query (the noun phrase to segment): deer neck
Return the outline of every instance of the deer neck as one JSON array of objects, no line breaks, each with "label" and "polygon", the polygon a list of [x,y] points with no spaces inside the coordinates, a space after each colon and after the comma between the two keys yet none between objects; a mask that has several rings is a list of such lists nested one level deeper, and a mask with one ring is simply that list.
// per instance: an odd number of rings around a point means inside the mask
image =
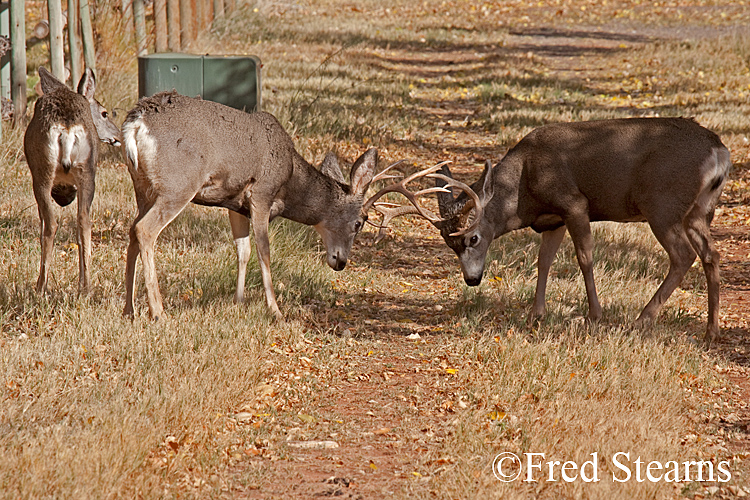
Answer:
[{"label": "deer neck", "polygon": [[324,215],[334,208],[343,191],[339,183],[326,176],[304,160],[301,156],[295,155],[293,175],[286,184],[284,191],[284,209],[278,214],[285,218],[308,225],[316,225],[323,219]]},{"label": "deer neck", "polygon": [[523,202],[520,195],[522,179],[522,170],[523,165],[509,154],[494,168],[493,173],[494,194],[485,210],[486,217],[495,229],[495,237],[527,226],[521,214]]}]

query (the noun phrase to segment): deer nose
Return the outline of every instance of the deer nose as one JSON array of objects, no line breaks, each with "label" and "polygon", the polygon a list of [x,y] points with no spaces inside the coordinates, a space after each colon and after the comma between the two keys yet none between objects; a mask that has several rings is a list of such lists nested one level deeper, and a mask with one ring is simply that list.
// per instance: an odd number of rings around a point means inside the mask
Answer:
[{"label": "deer nose", "polygon": [[469,286],[478,286],[481,282],[482,278],[481,274],[479,277],[472,277],[464,276],[465,283]]},{"label": "deer nose", "polygon": [[328,259],[328,263],[331,268],[336,271],[340,271],[344,269],[347,263],[347,258],[342,256],[337,252],[334,254],[329,255]]}]

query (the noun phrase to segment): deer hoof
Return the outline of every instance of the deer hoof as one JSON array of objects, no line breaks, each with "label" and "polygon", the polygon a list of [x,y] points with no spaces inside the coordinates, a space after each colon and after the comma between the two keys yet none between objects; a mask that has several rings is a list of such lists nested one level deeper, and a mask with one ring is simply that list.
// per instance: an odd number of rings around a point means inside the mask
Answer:
[{"label": "deer hoof", "polygon": [[710,329],[708,330],[707,330],[703,340],[703,344],[706,349],[710,348],[713,341],[718,338],[718,334],[712,330]]}]

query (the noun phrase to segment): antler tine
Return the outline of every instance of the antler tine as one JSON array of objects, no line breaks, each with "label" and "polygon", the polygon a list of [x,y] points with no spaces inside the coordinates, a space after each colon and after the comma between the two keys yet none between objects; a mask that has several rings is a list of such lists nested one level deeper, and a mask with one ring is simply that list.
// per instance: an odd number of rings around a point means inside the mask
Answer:
[{"label": "antler tine", "polygon": [[419,177],[428,176],[428,177],[435,172],[439,170],[445,165],[452,162],[450,160],[446,160],[426,169],[415,173],[408,177],[403,180],[402,184],[404,185]]},{"label": "antler tine", "polygon": [[386,228],[391,219],[404,215],[415,214],[419,214],[418,210],[414,207],[410,205],[401,205],[390,203],[385,203],[377,202],[373,205],[373,209],[378,212],[384,217],[380,224],[373,222],[368,219],[366,223],[381,230]]},{"label": "antler tine", "polygon": [[450,234],[450,236],[460,236],[472,231],[479,225],[483,212],[481,200],[475,191],[471,187],[464,183],[456,180],[443,174],[434,173],[428,175],[428,177],[440,179],[448,183],[442,187],[453,186],[458,188],[465,192],[471,199],[471,203],[467,203],[464,207],[464,211],[474,208],[475,209],[474,222],[466,228]]},{"label": "antler tine", "polygon": [[371,182],[372,183],[383,180],[388,179],[393,179],[398,178],[403,176],[401,175],[385,175],[388,171],[405,162],[407,159],[402,159],[393,163],[374,176]]},{"label": "antler tine", "polygon": [[382,214],[382,220],[380,224],[369,221],[366,222],[379,229],[378,233],[372,244],[376,244],[384,238],[386,234],[386,229],[388,225],[393,218],[411,214],[419,214],[418,210],[414,207],[409,205],[405,206],[389,203],[374,203],[373,209]]},{"label": "antler tine", "polygon": [[[386,193],[395,192],[402,194],[416,209],[418,214],[435,224],[443,220],[418,204],[416,194],[411,192],[406,188],[406,184],[418,178],[433,174],[449,161],[445,161],[436,165],[415,173],[407,177],[396,183],[394,183],[383,188],[370,198],[363,204],[362,211],[365,213],[370,210],[375,202]],[[394,163],[381,173],[382,173],[396,165]],[[436,192],[433,187],[427,192]]]}]

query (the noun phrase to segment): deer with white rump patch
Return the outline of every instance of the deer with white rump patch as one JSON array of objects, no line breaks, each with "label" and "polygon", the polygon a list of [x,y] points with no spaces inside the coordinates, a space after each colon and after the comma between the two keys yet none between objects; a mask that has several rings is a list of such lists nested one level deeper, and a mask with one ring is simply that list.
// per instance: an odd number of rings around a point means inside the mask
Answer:
[{"label": "deer with white rump patch", "polygon": [[588,320],[596,321],[603,315],[596,291],[593,273],[593,241],[590,225],[591,221],[646,222],[669,255],[670,267],[665,279],[636,321],[638,327],[653,321],[664,303],[680,283],[697,256],[701,259],[707,281],[708,316],[705,340],[708,345],[719,333],[719,256],[709,230],[717,202],[731,167],[730,154],[717,135],[687,118],[634,118],[548,125],[534,130],[513,147],[494,168],[488,160],[483,175],[471,187],[452,179],[449,169],[433,175],[438,186],[455,186],[464,191],[456,198],[450,193],[437,194],[441,217],[430,219],[440,230],[445,241],[457,254],[466,284],[476,287],[481,281],[488,247],[494,239],[513,230],[529,227],[542,234],[538,263],[538,279],[530,319],[545,315],[545,291],[550,268],[566,230],[570,232],[584,280],[589,304]]},{"label": "deer with white rump patch", "polygon": [[183,96],[173,92],[163,92],[141,100],[129,113],[123,125],[125,153],[135,190],[138,213],[131,228],[126,265],[126,299],[124,315],[132,317],[136,259],[141,256],[151,319],[157,319],[164,312],[154,264],[154,244],[161,231],[190,203],[228,208],[238,259],[238,276],[235,301],[240,302],[244,295],[245,269],[250,256],[249,232],[252,225],[267,305],[277,318],[282,319],[272,284],[270,266],[269,221],[278,216],[315,227],[325,244],[328,265],[336,271],[344,269],[355,237],[367,219],[366,211],[362,210],[364,196],[371,182],[390,176],[374,174],[377,163],[377,149],[371,148],[352,165],[349,185],[345,181],[334,154],[328,154],[319,171],[308,163],[295,149],[291,138],[273,116],[265,112],[247,113],[214,102]]},{"label": "deer with white rump patch", "polygon": [[70,90],[44,68],[40,66],[39,71],[42,94],[36,102],[33,117],[26,130],[24,138],[24,151],[32,176],[33,190],[40,218],[41,264],[36,289],[40,293],[46,290],[54,243],[54,238],[58,228],[53,201],[64,208],[78,196],[77,239],[79,258],[79,293],[86,294],[90,287],[91,234],[90,209],[95,193],[95,173],[98,155],[98,141],[120,146],[121,134],[115,124],[110,121],[107,111],[94,97],[96,84],[93,72],[87,68],[79,83],[77,93]]}]

